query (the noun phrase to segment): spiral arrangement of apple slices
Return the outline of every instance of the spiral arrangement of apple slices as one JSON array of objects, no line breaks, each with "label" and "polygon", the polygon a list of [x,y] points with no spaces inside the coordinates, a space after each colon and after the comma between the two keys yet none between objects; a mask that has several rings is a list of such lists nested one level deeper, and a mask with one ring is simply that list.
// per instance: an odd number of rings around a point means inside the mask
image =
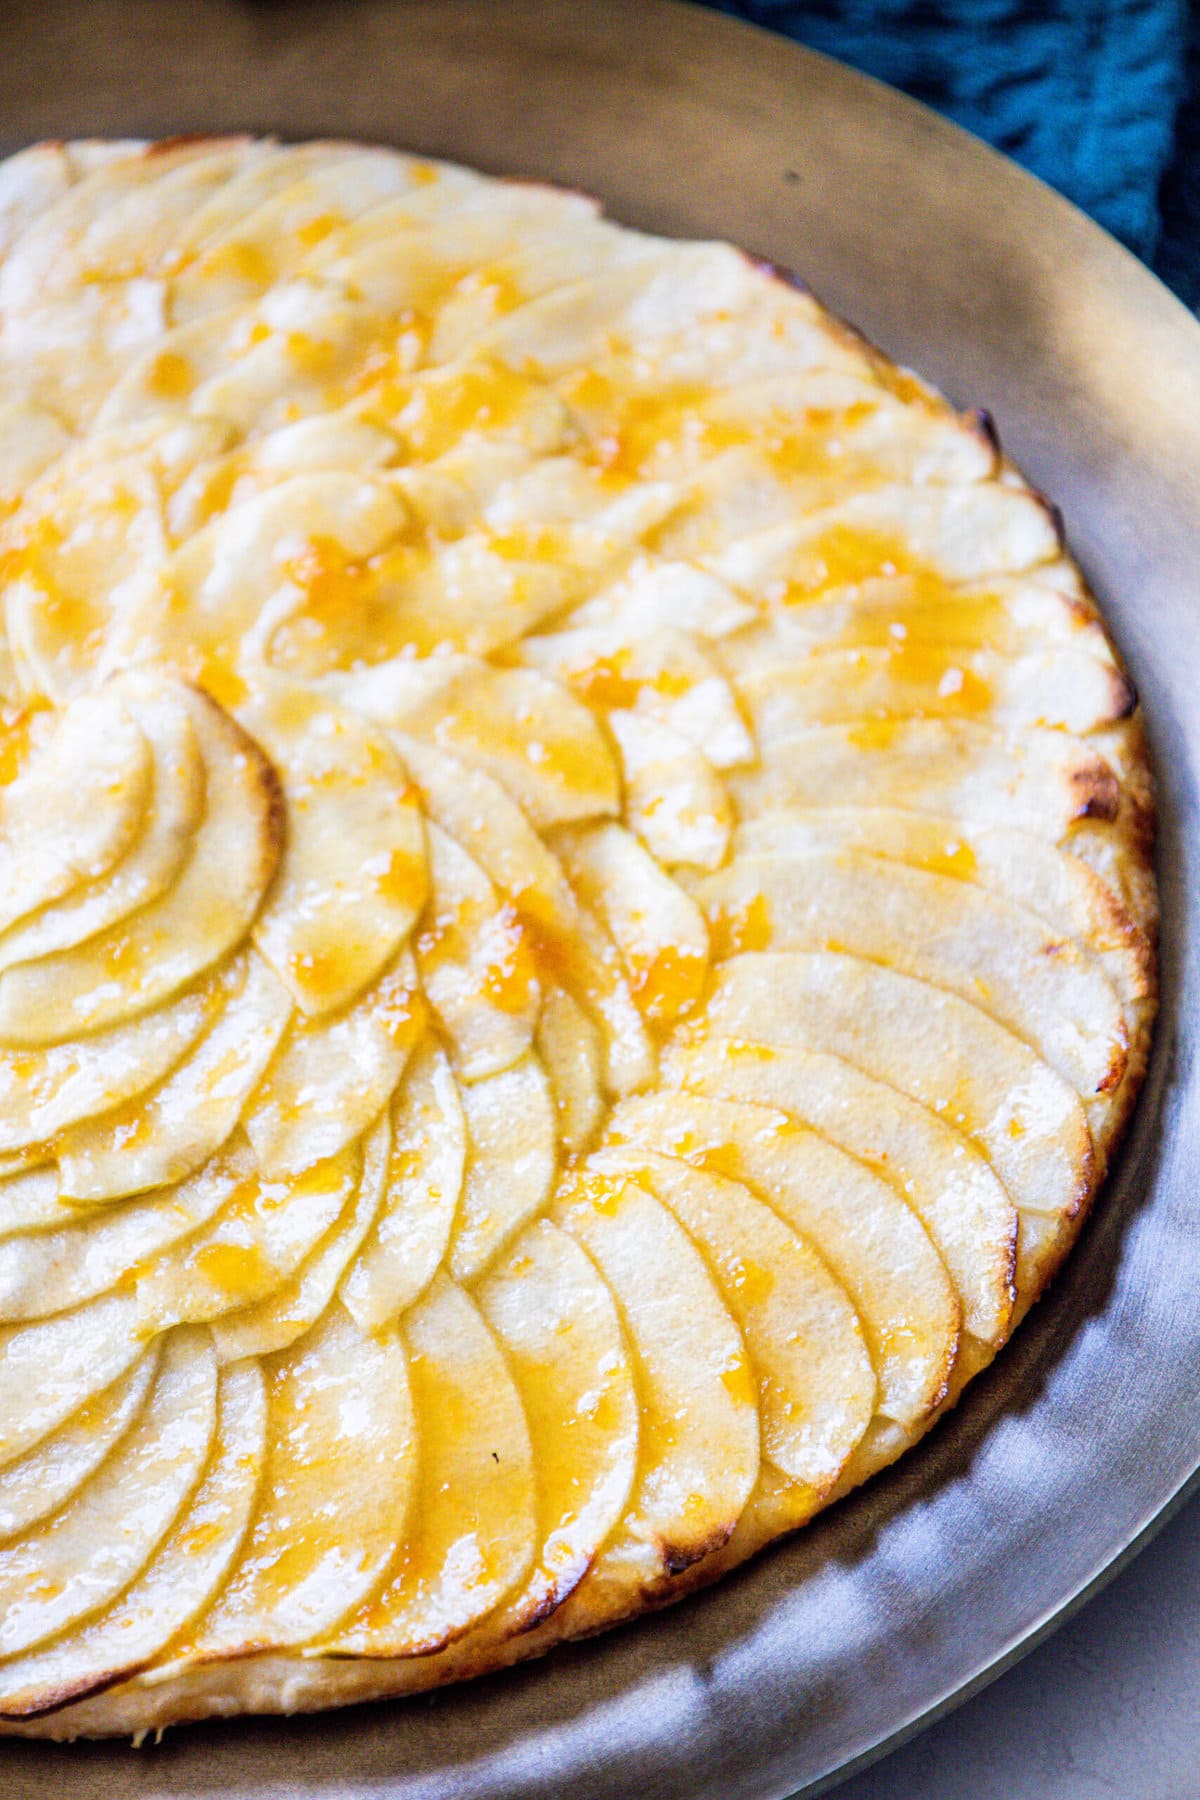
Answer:
[{"label": "spiral arrangement of apple slices", "polygon": [[1004,1341],[1070,1247],[1142,1075],[1154,1002],[1152,800],[1134,697],[1049,511],[1000,457],[993,436],[832,321],[812,299],[725,245],[669,242],[612,226],[586,198],[351,145],[230,140],[40,146],[0,165],[0,1703],[3,1729],[66,1736],[397,1693],[501,1664],[685,1592],[798,1524],[911,1445]]}]

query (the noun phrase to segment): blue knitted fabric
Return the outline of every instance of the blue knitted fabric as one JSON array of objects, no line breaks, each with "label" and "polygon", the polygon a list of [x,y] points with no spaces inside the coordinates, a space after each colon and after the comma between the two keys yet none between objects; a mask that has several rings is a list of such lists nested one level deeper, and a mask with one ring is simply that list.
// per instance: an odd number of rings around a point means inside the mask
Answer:
[{"label": "blue knitted fabric", "polygon": [[1200,0],[1184,0],[929,0],[714,0],[721,10],[773,27],[879,77],[944,112],[1053,184],[1159,269],[1192,305],[1200,301]]}]

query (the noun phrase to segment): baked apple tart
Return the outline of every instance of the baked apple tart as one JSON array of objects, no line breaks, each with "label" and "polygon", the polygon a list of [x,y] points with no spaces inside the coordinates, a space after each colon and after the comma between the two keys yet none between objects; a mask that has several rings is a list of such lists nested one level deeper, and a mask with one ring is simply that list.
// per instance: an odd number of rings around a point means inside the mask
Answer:
[{"label": "baked apple tart", "polygon": [[772,270],[724,244],[666,241],[607,223],[590,199],[372,148],[235,139],[42,144],[0,165],[0,1727],[60,1738],[398,1694],[500,1666],[673,1599],[789,1532],[913,1445],[1003,1344],[1077,1235],[1143,1076],[1155,1000],[1152,792],[1136,699],[1050,509],[1004,459],[986,417],[959,414]]}]

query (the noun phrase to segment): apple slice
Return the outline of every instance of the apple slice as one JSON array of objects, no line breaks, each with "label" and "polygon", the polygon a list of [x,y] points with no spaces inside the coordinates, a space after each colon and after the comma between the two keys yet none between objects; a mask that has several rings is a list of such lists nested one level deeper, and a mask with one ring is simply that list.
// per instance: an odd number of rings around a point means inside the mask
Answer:
[{"label": "apple slice", "polygon": [[166,1340],[155,1384],[143,1413],[99,1472],[58,1515],[0,1548],[0,1651],[6,1659],[41,1643],[117,1597],[148,1560],[201,1478],[214,1436],[217,1384],[215,1359],[205,1333],[182,1330]]},{"label": "apple slice", "polygon": [[47,742],[34,750],[0,798],[0,929],[6,929],[80,889],[86,883],[104,877],[132,843],[140,827],[150,792],[151,760],[148,742],[115,692],[84,695],[65,708]]},{"label": "apple slice", "polygon": [[256,205],[248,209],[249,183],[222,216],[220,209],[193,221],[194,239],[183,238],[181,247],[189,252],[173,278],[173,311],[178,318],[202,316],[214,308],[261,292],[302,266],[310,251],[344,225],[410,189],[415,183],[413,160],[382,149],[356,149],[343,145],[311,146],[320,153],[296,163],[297,147],[281,152],[291,179],[276,188],[276,171],[268,166]]},{"label": "apple slice", "polygon": [[840,807],[892,806],[964,820],[979,829],[996,825],[1022,829],[1056,841],[1079,820],[1116,818],[1120,795],[1115,773],[1093,745],[1061,733],[1030,728],[1011,740],[976,721],[960,720],[882,720],[810,728],[774,745],[769,762],[752,770],[730,772],[728,783],[739,819],[820,806],[833,795]]},{"label": "apple slice", "polygon": [[376,1332],[414,1303],[431,1281],[446,1252],[462,1188],[467,1154],[467,1128],[457,1086],[448,1060],[434,1039],[428,1037],[415,1051],[392,1107],[390,1156],[385,1176],[383,1208],[340,1288],[343,1301],[364,1332]]},{"label": "apple slice", "polygon": [[511,902],[502,903],[487,875],[465,850],[433,824],[426,825],[431,891],[414,949],[424,994],[447,1036],[459,1075],[468,1082],[499,1073],[519,1060],[530,1048],[542,998],[533,960],[519,914]]},{"label": "apple slice", "polygon": [[1008,897],[1041,920],[1057,935],[1075,940],[1101,966],[1125,1006],[1145,998],[1149,990],[1149,948],[1144,934],[1130,917],[1119,895],[1077,856],[1030,833],[1002,826],[975,828],[962,821],[881,807],[877,808],[823,808],[794,815],[771,814],[743,823],[736,832],[735,849],[753,855],[802,855],[817,851],[856,850],[969,882]]},{"label": "apple slice", "polygon": [[20,1151],[50,1139],[73,1124],[131,1100],[168,1074],[217,1015],[225,986],[218,973],[152,1013],[72,1041],[33,1050],[0,1049],[0,1150]]},{"label": "apple slice", "polygon": [[1055,560],[1061,547],[1050,512],[1031,492],[993,481],[954,486],[885,484],[849,496],[799,518],[779,506],[779,516],[756,530],[726,535],[722,548],[701,560],[740,592],[763,597],[781,589],[797,600],[856,585],[875,576],[922,572],[949,582],[980,580],[996,573],[1019,574]]},{"label": "apple slice", "polygon": [[60,706],[94,688],[113,629],[127,611],[144,607],[159,590],[159,574],[166,550],[160,483],[144,459],[101,459],[70,472],[65,463],[49,473],[9,525],[10,549],[4,598],[4,617],[18,678],[24,691],[47,696]]},{"label": "apple slice", "polygon": [[204,812],[204,771],[192,723],[175,681],[152,671],[138,672],[119,677],[104,690],[122,703],[139,728],[151,751],[153,768],[152,786],[136,839],[123,855],[99,875],[77,886],[73,892],[5,930],[0,937],[0,969],[77,945],[162,895],[176,879]]},{"label": "apple slice", "polygon": [[215,1022],[154,1091],[96,1119],[67,1129],[55,1140],[64,1197],[90,1201],[108,1200],[183,1180],[220,1148],[235,1128],[247,1099],[259,1082],[286,1027],[292,1009],[290,995],[265,962],[252,951],[228,972],[227,1001]]},{"label": "apple slice", "polygon": [[142,1409],[158,1369],[158,1346],[154,1346],[104,1390],[28,1453],[0,1469],[0,1538],[12,1538],[62,1507],[93,1474],[117,1445]]},{"label": "apple slice", "polygon": [[309,678],[400,655],[424,657],[456,650],[483,657],[516,645],[523,637],[569,607],[624,554],[620,542],[595,530],[538,521],[534,526],[472,529],[451,543],[440,543],[433,533],[386,546],[366,564],[329,551],[311,561],[312,578],[298,581],[296,594],[280,599],[261,635],[265,654],[272,665]]},{"label": "apple slice", "polygon": [[619,950],[634,999],[646,1017],[665,1025],[688,1013],[699,999],[708,969],[709,943],[706,921],[693,900],[665,873],[636,839],[619,824],[608,823],[560,830],[553,842],[580,897],[599,914]]},{"label": "apple slice", "polygon": [[978,1145],[1020,1209],[1074,1219],[1090,1197],[1095,1181],[1095,1159],[1089,1128],[1078,1097],[1029,1047],[962,999],[912,978],[832,952],[746,954],[731,959],[718,970],[706,1011],[706,1031],[734,1038],[832,1053],[924,1104]]},{"label": "apple slice", "polygon": [[547,848],[520,807],[490,774],[419,738],[398,731],[392,733],[394,743],[421,793],[428,818],[466,850],[501,892],[534,922],[568,932],[575,928],[575,902],[557,859]]},{"label": "apple slice", "polygon": [[56,1166],[43,1160],[49,1153],[38,1147],[27,1166],[9,1169],[0,1180],[0,1236],[7,1237],[20,1232],[37,1231],[63,1224],[73,1216],[71,1206],[61,1199],[59,1173]]},{"label": "apple slice", "polygon": [[[279,611],[295,606],[316,583],[337,587],[328,570],[365,563],[407,528],[407,510],[379,479],[334,469],[290,476],[224,511],[179,546],[163,573],[179,600],[177,608],[164,609],[156,596],[149,606],[132,612],[113,642],[128,661],[145,660],[148,653],[181,665],[203,681],[213,671],[238,691],[243,684],[227,673],[233,660],[265,647],[261,641]],[[271,692],[282,695],[274,710],[285,704],[289,685],[282,680],[267,696],[269,727]],[[276,729],[287,726],[286,710]]]},{"label": "apple slice", "polygon": [[480,1272],[524,1222],[543,1209],[553,1186],[557,1165],[557,1118],[549,1084],[538,1059],[531,1053],[504,1072],[461,1087],[460,1094],[467,1127],[468,1157],[460,1205],[449,1250],[449,1269],[456,1281],[467,1282]]},{"label": "apple slice", "polygon": [[602,588],[574,609],[567,624],[572,628],[600,628],[629,639],[661,629],[673,629],[704,638],[723,639],[755,623],[759,611],[716,575],[691,563],[645,554],[638,556],[616,581]]},{"label": "apple slice", "polygon": [[174,886],[155,903],[80,945],[0,973],[0,1033],[11,1043],[37,1046],[97,1030],[161,1004],[227,954],[242,938],[258,907],[279,855],[281,825],[276,782],[268,764],[245,734],[207,697],[191,690],[185,697],[206,768],[206,817],[193,839],[191,854]]},{"label": "apple slice", "polygon": [[253,1361],[222,1371],[217,1391],[217,1415],[213,1454],[191,1499],[151,1561],[114,1604],[76,1629],[65,1642],[53,1643],[0,1665],[0,1717],[25,1718],[126,1679],[153,1657],[205,1607],[222,1582],[240,1546],[252,1512],[264,1456],[267,1412],[263,1378]]},{"label": "apple slice", "polygon": [[877,1384],[858,1319],[843,1287],[832,1277],[817,1252],[745,1185],[638,1146],[602,1150],[589,1159],[589,1167],[604,1175],[626,1176],[639,1182],[673,1213],[703,1254],[731,1314],[743,1334],[758,1388],[764,1457],[792,1481],[806,1488],[814,1508],[871,1422]]},{"label": "apple slice", "polygon": [[409,1531],[388,1582],[341,1630],[330,1647],[342,1655],[408,1656],[432,1653],[463,1633],[527,1575],[536,1545],[536,1486],[529,1432],[517,1387],[502,1352],[475,1305],[463,1291],[441,1274],[404,1321],[417,1439],[417,1479]]},{"label": "apple slice", "polygon": [[380,974],[409,933],[425,901],[427,885],[422,815],[401,763],[382,733],[349,711],[334,706],[295,683],[277,679],[259,683],[243,717],[281,775],[287,812],[287,837],[277,878],[254,927],[254,940],[308,1017],[319,1017],[351,1002]]},{"label": "apple slice", "polygon": [[608,724],[621,752],[625,823],[640,837],[656,860],[668,868],[681,865],[707,870],[718,868],[728,851],[733,821],[731,806],[724,785],[705,756],[671,727],[632,710],[618,709],[608,714]]},{"label": "apple slice", "polygon": [[373,1224],[383,1202],[391,1145],[391,1125],[385,1112],[370,1130],[363,1143],[362,1170],[355,1198],[298,1269],[269,1299],[216,1320],[211,1327],[219,1361],[223,1364],[247,1357],[260,1357],[285,1349],[314,1325],[331,1304],[340,1281]]},{"label": "apple slice", "polygon": [[64,1205],[65,1222],[56,1228],[13,1236],[0,1241],[0,1309],[8,1319],[27,1319],[51,1314],[123,1285],[131,1272],[204,1225],[216,1215],[234,1190],[234,1176],[219,1163],[209,1163],[190,1179],[155,1196],[126,1205],[101,1207],[73,1213]]},{"label": "apple slice", "polygon": [[229,265],[223,272],[234,274],[239,258],[236,246],[238,228],[283,189],[293,188],[322,167],[350,159],[356,152],[350,143],[326,140],[286,146],[268,138],[260,142],[261,156],[248,163],[189,217],[177,232],[167,256],[168,267],[184,268],[201,260],[210,251],[232,243],[235,247],[231,254],[207,265],[207,273],[215,280],[221,271],[222,260]]},{"label": "apple slice", "polygon": [[311,1021],[296,1017],[285,1032],[274,1061],[244,1114],[243,1123],[265,1175],[274,1178],[298,1172],[343,1149],[369,1127],[397,1086],[410,1053],[424,1029],[426,1016],[411,955],[404,948],[374,986],[340,1014]]},{"label": "apple slice", "polygon": [[36,306],[48,296],[72,291],[81,283],[123,280],[140,271],[172,240],[181,224],[213,189],[226,181],[240,163],[261,153],[247,137],[192,139],[154,146],[152,161],[147,146],[130,144],[123,154],[100,162],[72,182],[51,206],[40,212],[9,251],[0,273],[0,305],[17,312]]},{"label": "apple slice", "polygon": [[72,166],[66,144],[45,142],[32,145],[6,158],[0,173],[0,257],[6,257],[22,234],[63,197],[79,174]]},{"label": "apple slice", "polygon": [[1044,651],[1016,655],[946,643],[921,644],[899,636],[890,646],[819,649],[800,660],[787,660],[776,645],[773,656],[738,677],[737,690],[761,746],[767,747],[810,726],[866,719],[984,716],[999,728],[1018,732],[1031,725],[1084,735],[1128,714],[1132,690],[1108,659],[1072,652]]},{"label": "apple slice", "polygon": [[28,398],[0,402],[0,514],[15,512],[25,494],[42,473],[64,454],[71,442],[68,433],[52,412]]},{"label": "apple slice", "polygon": [[[536,1050],[547,1072],[557,1113],[559,1141],[567,1155],[576,1155],[585,1149],[601,1123],[606,1107],[602,1089],[603,1049],[600,1033],[590,1018],[565,989],[554,987],[545,992],[536,1035]],[[0,1189],[0,1218],[3,1214],[3,1193]]]},{"label": "apple slice", "polygon": [[948,1269],[962,1305],[964,1329],[993,1348],[1005,1340],[1012,1312],[1017,1213],[1010,1197],[983,1156],[968,1140],[928,1109],[891,1087],[870,1078],[841,1057],[805,1050],[716,1037],[673,1052],[665,1071],[668,1078],[709,1097],[773,1106],[809,1124],[898,1187],[923,1222]]},{"label": "apple slice", "polygon": [[395,1329],[367,1336],[336,1303],[313,1330],[265,1365],[268,1397],[267,1452],[257,1508],[240,1554],[215,1604],[174,1653],[192,1664],[309,1642],[331,1631],[375,1590],[399,1542],[404,1542],[418,1458],[406,1357]]},{"label": "apple slice", "polygon": [[598,627],[579,627],[525,639],[519,648],[522,662],[569,686],[583,700],[599,710],[630,709],[668,726],[704,754],[713,767],[726,770],[754,760],[755,749],[727,679],[705,650],[686,632],[670,628],[630,632]]},{"label": "apple slice", "polygon": [[0,1328],[0,1464],[9,1464],[30,1451],[126,1372],[144,1352],[145,1340],[139,1335],[136,1303],[131,1295],[121,1291],[34,1324],[16,1324]]},{"label": "apple slice", "polygon": [[613,755],[590,711],[557,683],[532,670],[498,668],[466,655],[449,654],[423,659],[395,659],[360,671],[326,677],[323,684],[334,696],[390,728],[423,738],[492,773],[539,829],[595,816],[614,816],[619,810],[619,782]]},{"label": "apple slice", "polygon": [[249,1148],[235,1138],[220,1158],[208,1164],[197,1179],[224,1189],[224,1203],[204,1227],[152,1257],[144,1256],[135,1268],[137,1303],[143,1327],[156,1330],[180,1321],[201,1322],[268,1300],[291,1278],[342,1214],[360,1186],[362,1159],[358,1144],[298,1175],[271,1182],[258,1171]]},{"label": "apple slice", "polygon": [[587,1251],[612,1291],[633,1346],[640,1412],[639,1468],[631,1498],[618,1528],[581,1584],[565,1604],[571,1624],[580,1623],[615,1590],[628,1600],[632,1583],[648,1595],[727,1540],[754,1486],[759,1466],[759,1425],[757,1399],[742,1338],[697,1250],[674,1219],[643,1185],[631,1179],[591,1173],[586,1166],[563,1181],[552,1216]]},{"label": "apple slice", "polygon": [[899,1193],[865,1166],[785,1114],[765,1106],[680,1094],[656,1094],[624,1102],[611,1117],[607,1134],[611,1142],[640,1144],[741,1182],[769,1203],[824,1259],[859,1313],[879,1385],[875,1410],[907,1431],[922,1423],[941,1399],[956,1355],[961,1312],[945,1266],[916,1215]]},{"label": "apple slice", "polygon": [[1057,1073],[1077,1088],[1087,1105],[1117,1086],[1127,1062],[1128,1036],[1118,999],[1102,970],[1025,911],[1003,897],[947,876],[847,850],[801,856],[744,856],[702,883],[697,897],[707,913],[718,949],[811,950],[830,948],[876,962],[960,995],[1034,1046]]},{"label": "apple slice", "polygon": [[533,1573],[487,1628],[492,1636],[525,1631],[557,1608],[580,1581],[625,1511],[636,1474],[639,1436],[637,1393],[617,1311],[609,1290],[584,1252],[555,1225],[545,1218],[532,1225],[478,1288],[477,1302],[505,1352],[523,1402],[531,1436],[538,1497],[536,1562]]}]

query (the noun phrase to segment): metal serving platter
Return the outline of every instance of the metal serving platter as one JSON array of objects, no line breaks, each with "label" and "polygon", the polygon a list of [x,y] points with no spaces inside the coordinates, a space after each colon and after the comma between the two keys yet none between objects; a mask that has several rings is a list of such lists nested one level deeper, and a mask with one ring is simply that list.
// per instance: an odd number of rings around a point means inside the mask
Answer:
[{"label": "metal serving platter", "polygon": [[362,1800],[615,1800],[763,1800],[818,1788],[962,1697],[1028,1648],[1134,1550],[1194,1481],[1200,1460],[1200,1089],[1196,1066],[1200,860],[1200,327],[1131,257],[1063,201],[970,138],[885,88],[741,24],[662,0],[86,0],[0,0],[0,138],[8,148],[38,136],[261,129],[296,137],[330,133],[392,142],[495,170],[551,178],[600,194],[617,219],[671,233],[724,236],[800,273],[833,307],[961,402],[989,407],[1015,460],[1056,500],[1145,699],[1161,786],[1165,1001],[1152,1072],[1125,1155],[1063,1278],[953,1417],[894,1471],[746,1570],[679,1608],[517,1672],[434,1698],[302,1720],[180,1730],[160,1749],[0,1745],[0,1790],[11,1800],[205,1800]]}]

